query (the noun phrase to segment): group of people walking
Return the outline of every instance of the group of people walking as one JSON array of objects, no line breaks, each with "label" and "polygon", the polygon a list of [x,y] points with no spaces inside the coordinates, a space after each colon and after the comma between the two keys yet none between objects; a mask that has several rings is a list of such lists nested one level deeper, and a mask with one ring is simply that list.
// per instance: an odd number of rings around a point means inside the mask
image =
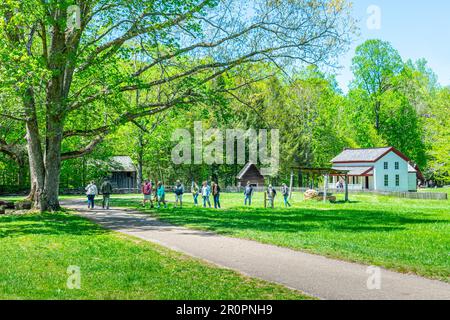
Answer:
[{"label": "group of people walking", "polygon": [[[244,190],[244,197],[245,195],[244,204],[245,206],[249,205],[250,207],[252,204],[252,199],[254,191],[254,189],[250,182],[248,182],[246,187]],[[277,193],[276,189],[271,185],[269,185],[266,192],[268,201],[269,207],[274,208],[275,204],[275,201]],[[285,207],[291,207],[289,200],[291,194],[290,192],[290,188],[285,184],[283,184],[281,188],[281,193],[283,197]]]},{"label": "group of people walking", "polygon": [[102,208],[105,209],[109,210],[110,206],[110,197],[113,192],[113,187],[109,180],[105,179],[100,188],[100,191],[97,187],[94,181],[91,181],[87,187],[85,188],[87,197],[88,199],[88,208],[90,209],[94,209],[95,205],[95,198],[99,193],[99,192],[103,195]]},{"label": "group of people walking", "polygon": [[[220,209],[221,205],[220,201],[221,189],[218,183],[214,182],[209,183],[205,180],[200,187],[196,182],[192,182],[191,191],[195,207],[199,205],[199,197],[201,197],[203,208],[212,207],[210,199],[212,195],[215,209]],[[161,181],[157,182],[155,187],[153,181],[149,179],[142,184],[141,191],[144,197],[142,204],[144,208],[149,204],[153,209],[156,203],[156,208],[167,207],[166,194],[166,190],[164,185]],[[109,179],[105,179],[99,190],[93,180],[85,189],[88,200],[88,209],[94,209],[95,205],[95,197],[100,193],[103,195],[102,208],[109,210],[110,206],[110,197],[113,192],[113,187]],[[177,180],[173,190],[175,197],[175,207],[183,208],[183,196],[186,190],[180,180]],[[254,187],[249,181],[244,189],[244,206],[252,206],[252,201],[255,191]],[[269,207],[274,208],[277,191],[272,185],[269,185],[266,192]],[[290,188],[284,183],[281,188],[281,193],[283,197],[285,207],[292,207],[289,201],[290,195]]]},{"label": "group of people walking", "polygon": [[[209,185],[207,181],[203,182],[200,188],[196,182],[192,182],[191,191],[195,206],[199,206],[199,196],[201,196],[203,203],[203,207],[212,207],[210,199],[211,195],[213,196],[214,208],[219,209],[221,208],[220,202],[220,198],[221,188],[217,183],[213,182]],[[178,180],[174,188],[175,198],[176,199],[175,204],[176,207],[182,207],[183,197],[185,190],[183,184]]]}]

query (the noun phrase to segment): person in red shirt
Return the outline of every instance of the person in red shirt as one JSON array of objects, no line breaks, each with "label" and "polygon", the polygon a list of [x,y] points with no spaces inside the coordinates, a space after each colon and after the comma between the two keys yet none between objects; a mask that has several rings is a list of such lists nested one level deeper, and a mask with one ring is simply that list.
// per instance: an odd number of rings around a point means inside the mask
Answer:
[{"label": "person in red shirt", "polygon": [[145,180],[144,184],[142,186],[142,192],[144,196],[143,203],[143,207],[146,207],[146,203],[149,202],[150,202],[151,208],[153,208],[152,194],[153,192],[153,186],[150,180]]}]

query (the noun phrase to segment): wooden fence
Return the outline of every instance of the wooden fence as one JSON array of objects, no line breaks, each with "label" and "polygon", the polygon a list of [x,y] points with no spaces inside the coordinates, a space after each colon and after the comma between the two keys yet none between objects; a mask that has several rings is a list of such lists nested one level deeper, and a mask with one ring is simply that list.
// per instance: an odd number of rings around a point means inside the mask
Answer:
[{"label": "wooden fence", "polygon": [[[400,198],[417,199],[428,200],[448,200],[448,193],[424,192],[386,192],[370,190],[349,190],[349,194],[371,194],[387,196],[395,197]],[[231,193],[244,193],[244,187],[228,187],[223,191]],[[327,188],[327,192],[335,194],[343,194],[346,192],[342,189]],[[304,193],[311,188],[293,188],[293,193]],[[254,188],[255,192],[265,192],[267,188],[265,187],[258,187]],[[323,192],[323,188],[315,188],[315,190],[319,192]],[[276,190],[280,190],[282,187],[276,187]]]},{"label": "wooden fence", "polygon": [[[391,192],[385,191],[363,190],[349,190],[349,194],[371,194],[387,196],[401,198],[413,199],[430,200],[448,200],[448,193],[426,192]],[[344,190],[331,189],[327,189],[333,193],[344,193]]]}]

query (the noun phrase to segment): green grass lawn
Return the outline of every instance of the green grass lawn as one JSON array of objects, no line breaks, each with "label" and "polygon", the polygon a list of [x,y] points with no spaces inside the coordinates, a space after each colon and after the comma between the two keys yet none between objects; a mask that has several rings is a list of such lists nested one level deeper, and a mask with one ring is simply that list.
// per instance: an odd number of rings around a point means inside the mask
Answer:
[{"label": "green grass lawn", "polygon": [[[14,216],[0,216],[0,299],[302,299],[307,298],[298,292],[267,282],[242,276],[232,271],[221,269],[138,239],[102,229],[86,219],[69,214],[60,213],[54,214]],[[69,290],[66,285],[68,278],[67,270],[68,266],[79,266],[81,273],[81,290]]]},{"label": "green grass lawn", "polygon": [[[243,207],[243,196],[239,194],[223,194],[221,198],[223,210],[206,209],[192,207],[192,195],[185,195],[185,208],[176,210],[171,204],[169,209],[153,210],[147,209],[146,211],[168,222],[193,228],[208,230],[231,236],[249,239],[356,262],[380,266],[403,272],[409,272],[449,282],[450,270],[450,205],[448,201],[413,200],[371,195],[351,195],[352,203],[325,204],[316,202],[304,202],[300,194],[294,194],[293,208],[284,209],[279,196],[275,210],[263,209],[263,194],[256,194],[252,208]],[[133,199],[129,198],[114,199],[113,204],[120,206],[139,207],[140,196]],[[169,200],[173,200],[173,195],[169,195]]]}]

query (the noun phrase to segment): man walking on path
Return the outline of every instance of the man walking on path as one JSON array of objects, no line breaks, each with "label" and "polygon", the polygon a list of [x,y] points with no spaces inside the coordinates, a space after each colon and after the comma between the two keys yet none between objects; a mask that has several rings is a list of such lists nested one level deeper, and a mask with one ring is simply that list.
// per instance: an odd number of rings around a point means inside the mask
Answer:
[{"label": "man walking on path", "polygon": [[184,192],[184,187],[179,179],[178,181],[177,179],[176,185],[174,190],[175,194],[176,201],[175,203],[175,207],[178,207],[178,203],[181,209],[182,207],[182,199]]},{"label": "man walking on path", "polygon": [[254,191],[254,190],[250,182],[248,182],[246,188],[245,186],[244,194],[245,198],[244,205],[246,206],[248,201],[249,206],[253,205],[252,204],[252,198]]},{"label": "man walking on path", "polygon": [[291,204],[289,202],[289,195],[290,191],[288,186],[285,184],[283,184],[281,189],[284,200],[285,207],[291,207]]},{"label": "man walking on path", "polygon": [[144,196],[143,205],[143,207],[145,207],[147,202],[150,202],[151,208],[153,208],[153,203],[152,199],[153,187],[152,182],[146,179],[142,187],[142,192]]},{"label": "man walking on path", "polygon": [[98,193],[98,189],[94,181],[90,181],[92,182],[85,188],[87,197],[88,199],[88,208],[90,209],[94,209],[95,205],[95,198]]},{"label": "man walking on path", "polygon": [[110,207],[110,197],[113,191],[113,187],[108,178],[105,178],[105,179],[100,189],[103,196],[103,199],[102,206],[104,210],[106,208],[108,211]]}]

